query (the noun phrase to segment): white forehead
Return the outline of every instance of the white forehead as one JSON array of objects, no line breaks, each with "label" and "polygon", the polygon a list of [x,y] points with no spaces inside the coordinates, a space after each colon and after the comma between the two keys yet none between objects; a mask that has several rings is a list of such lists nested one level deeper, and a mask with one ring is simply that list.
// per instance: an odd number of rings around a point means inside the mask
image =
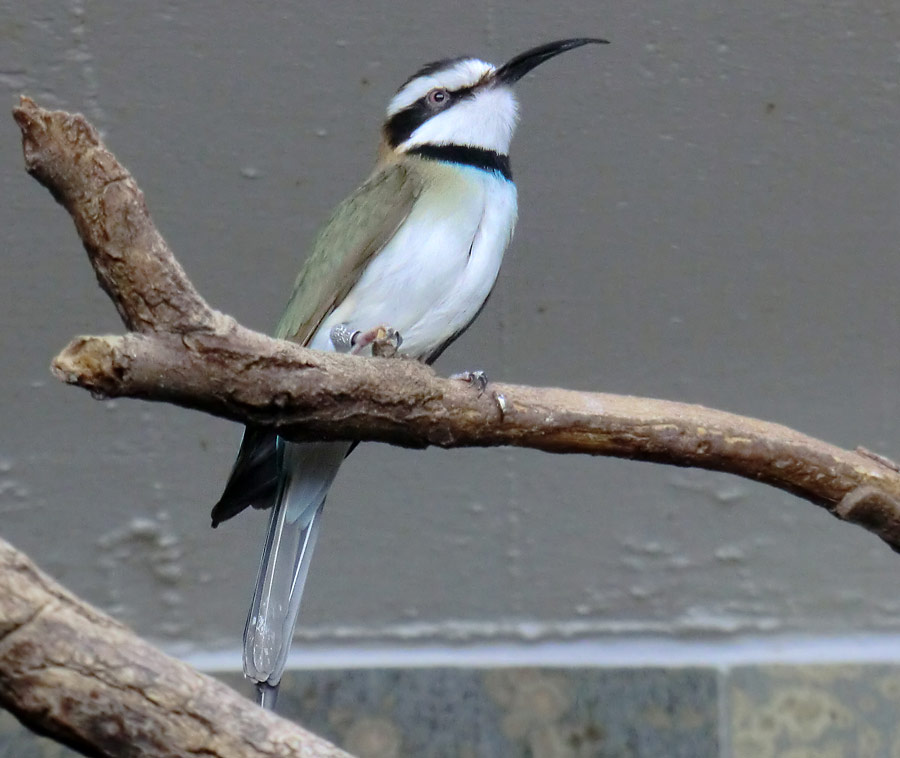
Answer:
[{"label": "white forehead", "polygon": [[472,86],[482,80],[485,76],[494,72],[495,68],[492,64],[473,58],[460,60],[445,68],[415,77],[404,85],[389,103],[387,114],[390,117],[414,103],[433,89],[440,88],[451,90]]}]

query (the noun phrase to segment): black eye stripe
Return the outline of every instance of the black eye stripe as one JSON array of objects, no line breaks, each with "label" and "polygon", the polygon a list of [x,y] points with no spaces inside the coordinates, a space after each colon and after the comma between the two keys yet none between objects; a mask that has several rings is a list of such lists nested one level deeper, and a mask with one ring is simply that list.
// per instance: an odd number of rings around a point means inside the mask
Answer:
[{"label": "black eye stripe", "polygon": [[384,132],[391,147],[394,148],[407,140],[416,129],[436,114],[442,112],[461,100],[472,97],[476,86],[470,86],[451,91],[444,89],[447,95],[446,99],[438,104],[429,104],[427,94],[409,106],[398,112],[387,121],[384,127]]},{"label": "black eye stripe", "polygon": [[459,100],[472,97],[476,87],[474,86],[463,87],[448,93],[453,101],[455,102]]},{"label": "black eye stripe", "polygon": [[413,132],[433,115],[434,111],[423,98],[393,115],[386,123],[384,127],[385,135],[391,147],[395,148],[409,138]]}]

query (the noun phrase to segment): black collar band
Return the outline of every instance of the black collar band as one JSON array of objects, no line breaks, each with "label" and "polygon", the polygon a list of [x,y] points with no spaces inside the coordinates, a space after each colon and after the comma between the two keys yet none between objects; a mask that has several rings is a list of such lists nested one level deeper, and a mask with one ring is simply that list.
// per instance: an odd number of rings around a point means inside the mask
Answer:
[{"label": "black collar band", "polygon": [[439,145],[426,144],[412,147],[407,152],[412,155],[417,155],[424,158],[474,167],[485,171],[498,173],[508,181],[512,181],[512,175],[509,157],[492,150],[469,146],[451,144]]}]

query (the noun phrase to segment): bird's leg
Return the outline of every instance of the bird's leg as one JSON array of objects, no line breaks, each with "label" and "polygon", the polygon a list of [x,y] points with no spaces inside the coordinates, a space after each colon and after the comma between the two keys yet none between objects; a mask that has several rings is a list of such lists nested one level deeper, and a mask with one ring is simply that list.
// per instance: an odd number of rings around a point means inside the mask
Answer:
[{"label": "bird's leg", "polygon": [[485,372],[481,370],[465,371],[452,374],[449,378],[453,380],[459,380],[467,383],[478,389],[479,395],[483,394],[487,387],[489,381]]},{"label": "bird's leg", "polygon": [[372,354],[381,357],[394,357],[402,343],[402,337],[396,330],[388,326],[382,325],[364,332],[356,332],[351,339],[351,354],[359,354],[367,347],[372,346]]}]

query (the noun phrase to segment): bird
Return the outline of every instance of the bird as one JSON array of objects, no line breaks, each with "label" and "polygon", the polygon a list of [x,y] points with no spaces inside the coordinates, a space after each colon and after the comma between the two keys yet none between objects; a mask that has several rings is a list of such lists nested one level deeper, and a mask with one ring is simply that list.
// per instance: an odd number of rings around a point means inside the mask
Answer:
[{"label": "bird", "polygon": [[[606,39],[581,37],[550,42],[522,52],[498,67],[473,56],[448,58],[424,65],[404,82],[389,101],[374,169],[366,181],[339,205],[318,234],[273,336],[320,350],[371,355],[372,343],[387,340],[402,355],[431,364],[475,320],[489,298],[517,220],[517,192],[510,169],[509,150],[519,115],[514,87],[529,71],[557,55],[590,44],[608,44]],[[256,686],[257,703],[274,709],[293,634],[326,497],[340,466],[355,444],[347,441],[289,442],[267,427],[247,426],[226,486],[211,515],[214,527],[250,506],[271,511],[255,589],[244,632],[244,673]]]}]

